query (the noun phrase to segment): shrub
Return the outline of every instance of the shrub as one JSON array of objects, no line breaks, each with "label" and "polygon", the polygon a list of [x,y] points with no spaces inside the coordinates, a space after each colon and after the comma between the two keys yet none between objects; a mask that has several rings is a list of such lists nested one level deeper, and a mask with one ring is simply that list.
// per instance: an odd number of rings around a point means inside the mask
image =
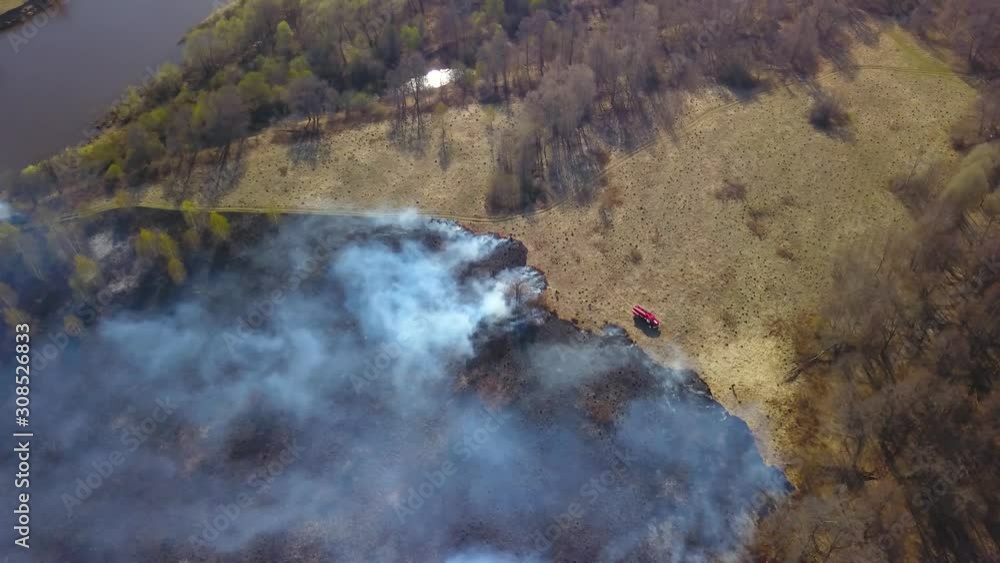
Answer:
[{"label": "shrub", "polygon": [[814,96],[814,101],[809,113],[809,120],[812,125],[818,129],[824,131],[830,131],[847,126],[850,122],[850,117],[844,106],[843,102],[838,98],[824,93]]},{"label": "shrub", "polygon": [[746,91],[752,90],[757,87],[759,83],[757,79],[745,65],[737,63],[729,63],[722,68],[718,76],[719,81],[724,85],[733,90]]},{"label": "shrub", "polygon": [[724,186],[715,191],[715,197],[719,200],[724,202],[741,201],[745,201],[747,190],[744,184],[730,181],[726,181]]}]

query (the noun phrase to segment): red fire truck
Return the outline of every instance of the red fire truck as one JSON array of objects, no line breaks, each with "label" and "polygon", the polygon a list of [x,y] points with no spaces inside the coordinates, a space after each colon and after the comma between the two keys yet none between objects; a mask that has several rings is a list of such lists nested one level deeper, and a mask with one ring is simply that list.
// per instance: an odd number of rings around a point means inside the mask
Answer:
[{"label": "red fire truck", "polygon": [[632,309],[633,317],[642,320],[651,330],[659,330],[660,323],[656,316],[653,313],[638,305],[634,305]]}]

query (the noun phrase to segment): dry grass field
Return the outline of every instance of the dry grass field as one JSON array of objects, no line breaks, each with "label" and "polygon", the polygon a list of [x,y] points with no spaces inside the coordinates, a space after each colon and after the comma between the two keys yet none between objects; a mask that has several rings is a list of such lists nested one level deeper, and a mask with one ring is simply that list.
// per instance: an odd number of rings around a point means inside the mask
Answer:
[{"label": "dry grass field", "polygon": [[0,0],[0,14],[3,14],[7,12],[15,9],[26,3],[26,0]]},{"label": "dry grass field", "polygon": [[[592,329],[608,322],[626,326],[643,348],[664,362],[687,362],[697,369],[721,402],[749,423],[768,462],[781,462],[783,426],[794,384],[782,384],[792,359],[782,323],[815,306],[828,287],[832,259],[842,246],[868,244],[879,228],[906,220],[903,209],[886,190],[890,177],[953,155],[948,143],[948,129],[972,103],[975,92],[902,33],[888,33],[877,47],[858,47],[855,58],[862,67],[850,74],[827,72],[818,79],[823,88],[842,97],[853,121],[849,134],[835,138],[814,130],[806,118],[811,101],[803,85],[777,86],[747,102],[735,102],[716,92],[690,101],[677,138],[665,138],[633,154],[613,154],[601,200],[612,209],[609,221],[600,214],[601,203],[581,206],[568,203],[529,217],[498,221],[485,218],[484,206],[493,148],[483,112],[476,107],[447,114],[453,150],[450,166],[442,168],[433,142],[420,154],[390,145],[385,123],[336,134],[303,154],[270,142],[266,134],[249,142],[238,181],[213,204],[224,207],[297,208],[352,210],[415,207],[429,214],[454,216],[474,227],[513,235],[529,246],[529,261],[546,273],[550,286],[548,304],[561,315]],[[661,337],[651,338],[632,326],[628,308],[636,301],[658,313],[664,325]],[[716,195],[727,183],[745,185],[746,199],[725,201]],[[146,194],[147,203],[161,202],[162,185]],[[214,182],[196,174],[192,189]]]}]

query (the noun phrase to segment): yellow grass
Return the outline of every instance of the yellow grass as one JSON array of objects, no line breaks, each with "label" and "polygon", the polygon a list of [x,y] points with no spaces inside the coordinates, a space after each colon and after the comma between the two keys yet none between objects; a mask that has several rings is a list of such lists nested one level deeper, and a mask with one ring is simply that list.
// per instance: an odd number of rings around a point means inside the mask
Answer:
[{"label": "yellow grass", "polygon": [[[388,142],[386,124],[363,127],[327,138],[315,166],[290,162],[288,147],[271,144],[268,133],[255,139],[244,158],[245,172],[236,186],[212,205],[227,207],[324,209],[333,211],[416,207],[430,214],[457,217],[475,227],[512,234],[527,244],[531,264],[544,270],[551,286],[547,300],[559,314],[595,329],[606,322],[626,326],[642,347],[662,362],[688,364],[699,371],[720,401],[750,424],[768,461],[782,462],[782,438],[793,387],[781,383],[791,364],[789,344],[779,327],[802,310],[813,310],[829,288],[831,262],[839,248],[865,244],[877,229],[906,221],[904,211],[885,189],[892,176],[952,155],[946,130],[972,103],[975,92],[904,35],[896,32],[875,48],[859,47],[856,58],[863,67],[851,76],[828,72],[818,79],[824,88],[843,97],[852,115],[852,141],[832,138],[814,130],[805,118],[811,100],[799,86],[780,87],[749,102],[735,103],[711,92],[691,100],[678,140],[664,139],[633,155],[614,154],[607,176],[608,187],[617,191],[611,228],[602,227],[597,204],[581,207],[567,204],[531,217],[495,222],[485,217],[484,204],[491,167],[491,139],[479,108],[450,112],[447,117],[455,153],[447,170],[435,162],[436,144],[429,143],[423,155],[402,151]],[[635,301],[657,312],[664,324],[662,337],[653,340],[633,328],[628,309]],[[727,180],[747,185],[747,203],[721,201],[713,195]],[[749,210],[758,211],[764,238],[750,234]],[[145,203],[163,205],[163,185],[146,193]],[[198,173],[190,184],[196,191],[204,180]]]},{"label": "yellow grass", "polygon": [[3,14],[7,12],[15,9],[27,3],[26,0],[0,0],[0,14]]}]

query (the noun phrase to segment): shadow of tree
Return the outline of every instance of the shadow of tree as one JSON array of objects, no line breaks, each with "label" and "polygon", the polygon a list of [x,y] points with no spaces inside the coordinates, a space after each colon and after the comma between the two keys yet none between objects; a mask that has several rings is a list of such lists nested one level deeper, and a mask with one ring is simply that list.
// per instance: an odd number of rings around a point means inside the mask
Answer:
[{"label": "shadow of tree", "polygon": [[296,131],[292,136],[291,142],[288,149],[288,158],[295,165],[307,165],[314,170],[321,162],[326,162],[330,160],[331,148],[320,132],[310,131]]}]

